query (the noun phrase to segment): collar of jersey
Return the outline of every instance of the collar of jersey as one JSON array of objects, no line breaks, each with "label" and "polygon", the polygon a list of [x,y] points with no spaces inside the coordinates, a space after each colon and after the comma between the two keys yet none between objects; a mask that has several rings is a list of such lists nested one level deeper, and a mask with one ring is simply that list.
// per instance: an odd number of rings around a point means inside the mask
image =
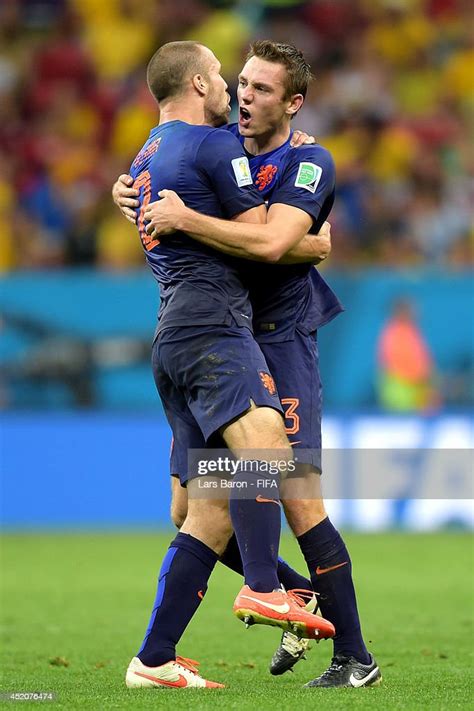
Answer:
[{"label": "collar of jersey", "polygon": [[253,158],[257,158],[262,161],[266,160],[268,158],[289,145],[293,132],[291,131],[289,136],[287,140],[282,144],[274,149],[266,153],[262,154],[255,155],[250,153],[244,146],[244,138],[239,133],[239,138],[246,154],[249,159]]},{"label": "collar of jersey", "polygon": [[150,136],[154,134],[155,132],[159,130],[175,124],[183,124],[189,126],[190,126],[194,125],[178,119],[173,119],[175,120],[168,121],[162,124],[159,124],[152,128],[150,132]]}]

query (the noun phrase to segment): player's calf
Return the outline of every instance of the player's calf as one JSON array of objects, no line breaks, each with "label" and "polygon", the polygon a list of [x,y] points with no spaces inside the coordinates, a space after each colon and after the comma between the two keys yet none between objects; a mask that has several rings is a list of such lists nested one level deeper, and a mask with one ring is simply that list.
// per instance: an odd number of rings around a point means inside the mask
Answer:
[{"label": "player's calf", "polygon": [[210,548],[219,556],[223,553],[233,532],[228,507],[227,499],[220,499],[194,498],[201,495],[197,489],[197,485],[200,480],[194,479],[188,483],[189,494],[188,513],[180,531],[196,538]]}]

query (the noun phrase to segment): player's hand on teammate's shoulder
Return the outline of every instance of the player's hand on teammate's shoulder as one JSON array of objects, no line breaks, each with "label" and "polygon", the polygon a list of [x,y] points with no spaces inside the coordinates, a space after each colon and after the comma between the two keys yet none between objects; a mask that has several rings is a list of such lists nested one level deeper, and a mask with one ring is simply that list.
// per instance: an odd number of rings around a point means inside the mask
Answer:
[{"label": "player's hand on teammate's shoulder", "polygon": [[133,188],[134,179],[129,175],[123,174],[119,176],[112,189],[112,196],[114,201],[124,215],[131,223],[136,224],[137,220],[136,212],[134,208],[138,207],[139,203],[138,199],[139,191]]},{"label": "player's hand on teammate's shoulder", "polygon": [[322,226],[319,232],[316,236],[317,244],[317,260],[315,263],[317,264],[326,259],[330,255],[331,251],[331,226],[329,222],[325,221]]},{"label": "player's hand on teammate's shoulder", "polygon": [[146,228],[147,233],[155,237],[171,233],[177,229],[180,217],[182,217],[186,207],[184,203],[178,195],[173,190],[161,190],[158,194],[161,199],[148,205],[144,213],[144,220],[149,223]]},{"label": "player's hand on teammate's shoulder", "polygon": [[316,140],[314,136],[311,136],[304,132],[300,130],[296,129],[293,133],[290,142],[290,146],[294,148],[304,145],[312,145],[316,143]]}]

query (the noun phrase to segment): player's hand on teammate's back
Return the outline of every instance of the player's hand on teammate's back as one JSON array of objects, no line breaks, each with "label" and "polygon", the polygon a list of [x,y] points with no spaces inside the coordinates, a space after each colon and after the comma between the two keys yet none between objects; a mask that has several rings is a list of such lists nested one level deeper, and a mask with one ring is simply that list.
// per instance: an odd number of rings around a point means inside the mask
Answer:
[{"label": "player's hand on teammate's back", "polygon": [[138,197],[139,195],[139,191],[133,188],[133,180],[132,176],[122,173],[114,184],[112,191],[112,196],[115,203],[119,208],[124,216],[135,225],[137,221],[137,214],[135,210],[139,205]]},{"label": "player's hand on teammate's back", "polygon": [[146,232],[154,237],[165,235],[175,231],[178,226],[179,218],[183,215],[183,211],[186,210],[186,206],[179,196],[173,190],[163,190],[158,193],[161,200],[153,202],[148,205],[144,213],[144,218],[147,223]]},{"label": "player's hand on teammate's back", "polygon": [[290,146],[294,148],[304,145],[312,145],[316,143],[316,140],[314,136],[310,136],[306,133],[299,130],[295,130],[292,135],[290,142]]}]

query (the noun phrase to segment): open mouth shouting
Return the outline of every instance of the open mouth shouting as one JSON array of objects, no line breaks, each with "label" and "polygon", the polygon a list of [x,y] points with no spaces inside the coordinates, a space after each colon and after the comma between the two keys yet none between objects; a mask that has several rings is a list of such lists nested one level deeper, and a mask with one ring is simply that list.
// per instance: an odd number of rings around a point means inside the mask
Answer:
[{"label": "open mouth shouting", "polygon": [[247,128],[249,126],[251,119],[251,115],[247,108],[240,106],[239,109],[239,126],[243,128]]}]

